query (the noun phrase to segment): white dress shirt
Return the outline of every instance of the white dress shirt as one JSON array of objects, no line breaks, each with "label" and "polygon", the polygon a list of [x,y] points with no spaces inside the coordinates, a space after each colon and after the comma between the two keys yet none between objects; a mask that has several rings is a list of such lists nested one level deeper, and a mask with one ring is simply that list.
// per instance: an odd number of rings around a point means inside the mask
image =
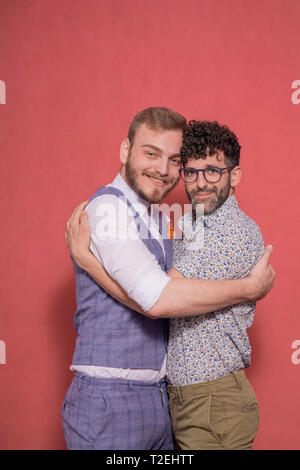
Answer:
[{"label": "white dress shirt", "polygon": [[[170,279],[160,266],[155,256],[151,253],[143,242],[137,229],[132,212],[125,201],[112,195],[106,194],[92,200],[86,207],[89,217],[89,223],[91,231],[91,242],[90,249],[109,274],[144,311],[148,311],[157,301]],[[122,369],[93,366],[86,366],[72,365],[71,369],[87,375],[104,378],[124,378],[132,380],[156,381],[164,377],[166,372],[166,357],[161,371],[134,369]],[[110,185],[106,186],[116,188],[123,192],[125,196],[138,213],[145,225],[150,231],[153,238],[160,242],[163,250],[163,240],[158,228],[158,210],[152,205],[151,220],[148,211],[150,204],[138,196],[138,194],[130,188],[119,173]]]}]

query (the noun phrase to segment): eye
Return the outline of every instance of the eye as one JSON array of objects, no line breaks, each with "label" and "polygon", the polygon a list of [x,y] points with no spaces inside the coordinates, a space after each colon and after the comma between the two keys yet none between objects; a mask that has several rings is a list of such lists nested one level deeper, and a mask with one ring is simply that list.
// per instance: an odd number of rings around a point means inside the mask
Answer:
[{"label": "eye", "polygon": [[190,177],[195,175],[196,171],[195,173],[195,170],[191,169],[187,169],[184,171],[184,175],[187,177]]},{"label": "eye", "polygon": [[146,152],[146,155],[151,158],[153,158],[157,156],[155,152]]},{"label": "eye", "polygon": [[215,175],[220,173],[219,169],[215,168],[208,168],[210,169],[206,169],[207,174],[211,175]]},{"label": "eye", "polygon": [[171,160],[173,161],[172,162],[179,166],[181,162],[181,160],[175,158]]}]

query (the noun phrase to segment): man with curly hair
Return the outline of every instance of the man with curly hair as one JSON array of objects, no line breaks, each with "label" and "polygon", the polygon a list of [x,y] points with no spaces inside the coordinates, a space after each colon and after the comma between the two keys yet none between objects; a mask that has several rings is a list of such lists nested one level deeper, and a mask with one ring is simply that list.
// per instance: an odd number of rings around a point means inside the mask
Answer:
[{"label": "man with curly hair", "polygon": [[[86,213],[79,205],[68,224],[68,244],[73,257],[76,276],[77,308],[75,319],[77,338],[72,367],[75,376],[63,403],[63,424],[66,441],[69,449],[172,449],[173,445],[166,391],[166,351],[165,318],[178,318],[178,323],[172,323],[171,337],[184,334],[183,316],[189,323],[193,317],[197,323],[202,316],[208,325],[207,311],[218,318],[225,316],[224,324],[230,329],[232,312],[231,305],[241,304],[238,312],[241,316],[242,339],[245,339],[245,302],[251,302],[264,296],[274,283],[274,271],[268,263],[271,251],[268,247],[264,256],[248,276],[237,269],[234,274],[200,277],[196,268],[193,277],[184,268],[186,262],[183,254],[178,254],[175,269],[171,269],[172,241],[164,238],[160,228],[161,213],[156,214],[156,228],[150,224],[151,233],[144,229],[150,223],[149,212],[150,204],[159,202],[178,182],[181,155],[182,133],[186,126],[184,118],[173,111],[165,108],[148,108],[135,116],[126,139],[121,144],[121,171],[112,183],[100,189],[90,200]],[[190,167],[185,166],[182,173],[192,204],[200,202],[204,204],[206,214],[218,212],[218,220],[240,176],[240,167],[224,168],[226,147],[220,149],[208,144],[204,153],[195,153],[195,141],[192,137],[191,154],[186,147],[186,157]],[[169,355],[170,394],[177,391],[184,401],[186,383],[180,379],[180,370],[184,367],[183,375],[190,375],[190,380],[198,383],[212,376],[195,375],[194,364],[182,363],[181,355],[188,357],[189,351],[186,344],[178,349],[178,377],[174,371],[173,354],[178,345],[174,341]],[[203,438],[198,443],[181,427],[191,426],[178,415],[182,412],[186,417],[190,410],[175,409],[176,396],[173,402],[173,418],[175,438],[181,448],[202,448]],[[238,353],[227,366],[217,364],[218,370],[227,379],[233,377],[242,389],[242,396],[245,401],[245,389],[242,374],[235,371],[244,367],[244,362]],[[110,206],[109,231],[103,230],[102,214]],[[216,249],[215,258],[208,261],[207,269],[213,273],[214,267],[208,264],[222,262],[222,250],[218,256]],[[223,347],[223,332],[211,339],[217,341],[216,350]],[[214,423],[215,445],[221,445],[219,428]],[[235,206],[232,202],[226,213],[233,221]],[[116,227],[127,233],[129,237],[116,237]],[[230,345],[226,344],[229,356],[233,355],[234,334]],[[199,342],[201,360],[205,347]],[[185,132],[186,137],[194,124],[190,123]],[[122,217],[129,208],[129,219]],[[203,185],[202,176],[211,182]],[[259,259],[254,252],[252,264]],[[209,168],[201,164],[209,160]],[[88,214],[92,237],[86,218]],[[245,260],[244,267],[249,271],[249,266]],[[123,214],[116,217],[117,209]],[[216,172],[221,177],[216,182]],[[188,242],[184,238],[182,248]]]},{"label": "man with curly hair", "polygon": [[[169,322],[168,363],[169,401],[175,439],[180,449],[250,449],[258,429],[259,419],[258,404],[253,390],[244,373],[244,368],[250,366],[251,349],[247,332],[253,321],[255,302],[246,302],[196,317],[172,318]],[[190,121],[183,135],[181,178],[185,181],[185,190],[194,210],[185,216],[186,222],[194,225],[195,234],[201,229],[203,243],[190,247],[191,241],[186,237],[181,240],[174,240],[174,254],[173,267],[186,277],[195,277],[206,279],[230,280],[244,277],[263,254],[264,244],[259,227],[239,208],[235,195],[235,189],[241,179],[240,146],[237,138],[230,129],[215,122]],[[203,205],[204,217],[197,218],[197,204]]]}]

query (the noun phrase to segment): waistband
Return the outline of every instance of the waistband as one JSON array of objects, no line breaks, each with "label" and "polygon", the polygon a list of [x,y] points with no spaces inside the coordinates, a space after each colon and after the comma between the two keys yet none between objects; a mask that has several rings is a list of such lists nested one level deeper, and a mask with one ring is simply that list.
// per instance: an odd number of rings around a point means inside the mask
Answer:
[{"label": "waistband", "polygon": [[73,381],[77,383],[80,390],[82,388],[88,390],[94,389],[109,390],[129,390],[141,388],[156,388],[160,390],[166,389],[167,385],[165,379],[160,380],[156,382],[148,382],[133,380],[124,379],[120,379],[100,378],[87,376],[76,371],[74,375]]},{"label": "waistband", "polygon": [[188,398],[192,396],[196,393],[206,395],[228,387],[236,386],[242,388],[243,383],[248,380],[247,379],[243,368],[238,370],[233,371],[229,374],[214,380],[206,382],[197,383],[189,385],[181,386],[168,385],[167,389],[170,394],[175,394],[182,398]]}]

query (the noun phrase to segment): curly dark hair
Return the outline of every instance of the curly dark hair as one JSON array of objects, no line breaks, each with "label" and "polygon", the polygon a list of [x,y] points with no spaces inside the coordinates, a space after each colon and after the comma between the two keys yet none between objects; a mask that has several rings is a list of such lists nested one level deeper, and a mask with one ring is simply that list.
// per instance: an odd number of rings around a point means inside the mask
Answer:
[{"label": "curly dark hair", "polygon": [[205,159],[208,155],[212,155],[219,151],[223,151],[226,159],[229,162],[225,164],[236,166],[239,165],[240,153],[241,147],[235,134],[225,125],[221,125],[216,121],[211,122],[207,121],[200,121],[190,120],[183,134],[183,144],[181,150],[181,157],[182,165],[185,166],[189,158],[197,159],[201,158]]}]

